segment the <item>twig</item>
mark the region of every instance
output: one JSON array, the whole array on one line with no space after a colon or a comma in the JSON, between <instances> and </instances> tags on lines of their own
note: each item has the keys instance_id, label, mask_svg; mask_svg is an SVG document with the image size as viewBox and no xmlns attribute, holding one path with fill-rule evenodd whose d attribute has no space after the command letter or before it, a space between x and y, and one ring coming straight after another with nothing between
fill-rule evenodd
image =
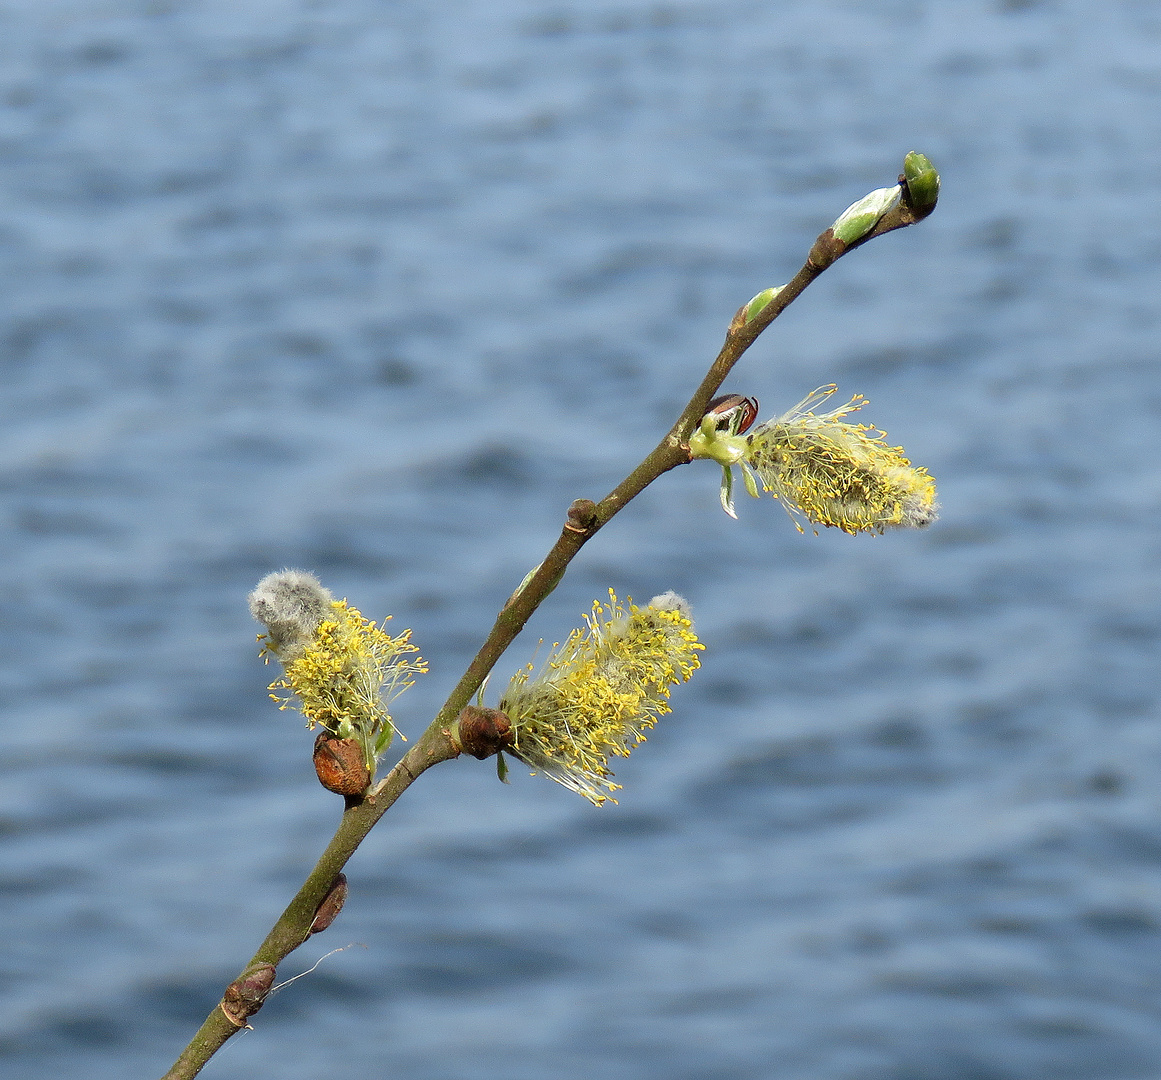
<instances>
[{"instance_id":1,"label":"twig","mask_svg":"<svg viewBox=\"0 0 1161 1080\"><path fill-rule=\"evenodd\" d=\"M667 471L691 460L688 440L731 369L755 340L820 274L843 254L875 237L919 221L933 210L938 192L938 175L923 156L909 153L898 181L900 190L895 203L855 235L841 228L846 238L837 237L834 229L862 204L856 204L816 240L803 267L759 309L754 307L760 296L738 310L728 330L725 343L677 421L651 453L599 503L581 499L571 504L562 533L543 561L502 608L488 636L430 726L367 798L349 801L335 834L307 879L227 994L231 1008L216 1007L162 1080L190 1080L261 1005L273 980L273 968L308 937L313 918L349 859L370 830L409 785L430 766L457 757L464 749L457 737L456 720L516 636L558 582L579 550L641 491Z\"/></svg>"}]
</instances>

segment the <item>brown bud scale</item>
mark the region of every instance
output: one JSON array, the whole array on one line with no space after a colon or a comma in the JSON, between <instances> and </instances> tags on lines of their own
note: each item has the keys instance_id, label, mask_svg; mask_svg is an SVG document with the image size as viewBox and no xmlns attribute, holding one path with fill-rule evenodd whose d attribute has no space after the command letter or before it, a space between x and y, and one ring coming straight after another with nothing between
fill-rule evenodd
<instances>
[{"instance_id":1,"label":"brown bud scale","mask_svg":"<svg viewBox=\"0 0 1161 1080\"><path fill-rule=\"evenodd\" d=\"M494 709L469 705L460 712L456 727L456 739L462 752L483 760L510 746L513 739L511 722L505 713Z\"/></svg>"},{"instance_id":2,"label":"brown bud scale","mask_svg":"<svg viewBox=\"0 0 1161 1080\"><path fill-rule=\"evenodd\" d=\"M330 926L341 911L347 897L348 891L347 880L344 873L339 873L330 889L319 906L310 927L309 933L314 934L322 932Z\"/></svg>"},{"instance_id":3,"label":"brown bud scale","mask_svg":"<svg viewBox=\"0 0 1161 1080\"><path fill-rule=\"evenodd\" d=\"M835 237L832 229L829 228L817 238L808 256L808 262L817 270L824 270L845 253L848 248L847 244Z\"/></svg>"},{"instance_id":4,"label":"brown bud scale","mask_svg":"<svg viewBox=\"0 0 1161 1080\"><path fill-rule=\"evenodd\" d=\"M371 783L371 774L366 764L363 749L356 740L339 738L332 733L324 730L318 736L315 743L313 758L316 771L321 784L330 791L349 797L362 794Z\"/></svg>"},{"instance_id":5,"label":"brown bud scale","mask_svg":"<svg viewBox=\"0 0 1161 1080\"><path fill-rule=\"evenodd\" d=\"M591 499L577 499L570 505L567 515L566 527L572 531L584 533L591 529L595 522L596 516L596 505Z\"/></svg>"},{"instance_id":6,"label":"brown bud scale","mask_svg":"<svg viewBox=\"0 0 1161 1080\"><path fill-rule=\"evenodd\" d=\"M745 397L735 393L716 396L710 401L705 415L713 417L718 431L729 428L736 415L741 417L738 421L737 434L745 433L752 425L758 414L760 406L757 397Z\"/></svg>"},{"instance_id":7,"label":"brown bud scale","mask_svg":"<svg viewBox=\"0 0 1161 1080\"><path fill-rule=\"evenodd\" d=\"M261 963L251 968L227 987L219 1006L231 1023L240 1028L245 1027L247 1018L260 1009L273 984L276 969L271 963Z\"/></svg>"}]
</instances>

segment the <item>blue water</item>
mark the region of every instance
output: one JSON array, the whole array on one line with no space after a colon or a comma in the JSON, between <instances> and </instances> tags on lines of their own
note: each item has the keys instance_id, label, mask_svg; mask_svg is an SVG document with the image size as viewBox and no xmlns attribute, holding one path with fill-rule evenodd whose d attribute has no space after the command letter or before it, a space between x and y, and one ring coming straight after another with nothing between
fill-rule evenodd
<instances>
[{"instance_id":1,"label":"blue water","mask_svg":"<svg viewBox=\"0 0 1161 1080\"><path fill-rule=\"evenodd\" d=\"M944 516L929 531L880 537L797 534L776 503L744 500L735 523L719 511L716 467L700 464L666 475L591 543L497 671L500 682L611 588L643 599L671 587L690 598L707 649L703 668L650 739L619 771L621 805L598 810L539 776L498 785L492 764L461 759L425 774L370 837L348 868L352 895L338 923L283 963L284 978L351 944L276 996L203 1075L285 1080L362 1076L433 1080L1121 1080L1161 1076L1161 454L1161 8L1148 2L743 0L214 2L210 0L23 0L0 10L0 906L0 1071L14 1079L151 1077L164 1071L293 893L331 833L339 808L309 770L310 734L269 702L244 597L267 570L304 566L368 614L412 627L432 672L397 704L402 730L420 732L476 648L499 605L555 538L570 500L604 495L654 443L689 395L740 302L794 273L813 239L852 200L894 179L906 150L929 153L945 177L936 215L857 251L827 272L752 349L727 385L780 412L826 381L872 399L866 415L938 478Z\"/></svg>"}]
</instances>

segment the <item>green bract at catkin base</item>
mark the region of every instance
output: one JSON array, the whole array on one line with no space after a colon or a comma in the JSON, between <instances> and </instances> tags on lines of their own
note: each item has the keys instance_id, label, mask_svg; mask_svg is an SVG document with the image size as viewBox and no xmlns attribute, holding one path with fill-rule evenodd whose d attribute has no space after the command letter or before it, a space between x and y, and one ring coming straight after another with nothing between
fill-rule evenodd
<instances>
[{"instance_id":1,"label":"green bract at catkin base","mask_svg":"<svg viewBox=\"0 0 1161 1080\"><path fill-rule=\"evenodd\" d=\"M386 706L413 683L415 676L428 670L411 639L410 629L394 637L342 600L335 600L312 575L299 571L281 571L266 576L250 596L251 613L268 626L268 634L260 637L264 657L275 656L283 665L284 677L270 684L271 696L283 708L298 707L311 729L317 724L341 739L355 739L362 747L367 767L373 777L376 760L388 747L396 730Z\"/></svg>"},{"instance_id":2,"label":"green bract at catkin base","mask_svg":"<svg viewBox=\"0 0 1161 1080\"><path fill-rule=\"evenodd\" d=\"M756 474L764 489L780 500L801 533L804 529L797 519L800 515L812 524L838 528L850 534L862 532L881 533L890 528L922 528L938 518L935 482L924 468L912 466L901 448L887 445L884 433L867 424L852 424L842 419L867 404L861 394L829 412L815 414L814 408L832 396L838 387L831 383L814 391L786 414L757 425L743 436L728 428L720 431L713 417L706 417L689 441L692 457L716 460L723 467L722 504L733 517L732 465L741 466L748 492L757 497Z\"/></svg>"},{"instance_id":3,"label":"green bract at catkin base","mask_svg":"<svg viewBox=\"0 0 1161 1080\"><path fill-rule=\"evenodd\" d=\"M599 806L620 786L611 781L610 756L626 757L641 742L658 717L670 711L668 700L671 686L688 680L699 665L698 652L704 649L694 633L688 604L673 592L665 593L641 609L628 600L623 607L611 589L609 605L594 602L592 612L585 617L586 627L574 630L536 673L532 664L513 677L498 706L511 720L515 739L509 751L520 760Z\"/></svg>"}]
</instances>

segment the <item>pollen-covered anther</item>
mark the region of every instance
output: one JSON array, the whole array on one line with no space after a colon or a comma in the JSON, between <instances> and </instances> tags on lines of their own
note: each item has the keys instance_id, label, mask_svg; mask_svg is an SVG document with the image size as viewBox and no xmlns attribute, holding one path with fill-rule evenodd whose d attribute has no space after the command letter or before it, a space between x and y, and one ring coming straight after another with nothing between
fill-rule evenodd
<instances>
[{"instance_id":1,"label":"pollen-covered anther","mask_svg":"<svg viewBox=\"0 0 1161 1080\"><path fill-rule=\"evenodd\" d=\"M816 390L786 414L756 426L746 438L747 448L743 461L756 472L765 489L781 500L791 517L804 516L811 524L838 528L847 533L880 533L890 528L922 528L938 517L935 482L925 469L913 466L900 447L887 445L884 434L870 425L848 423L843 417L862 408L867 402L858 394L846 404L824 413L814 413L814 407L828 399L837 388L832 384Z\"/></svg>"},{"instance_id":2,"label":"pollen-covered anther","mask_svg":"<svg viewBox=\"0 0 1161 1080\"><path fill-rule=\"evenodd\" d=\"M366 776L347 758L348 750L331 745L316 744L316 762L323 785L345 795L362 793L374 777L376 762L389 745L396 731L388 707L394 698L412 685L416 676L428 671L407 629L395 637L343 600L334 600L313 577L298 571L286 571L264 578L250 599L253 613L268 625L262 654L276 656L283 666L283 676L268 687L282 709L296 707L306 718L308 728L319 726L338 740L354 740L361 750ZM308 612L296 621L291 616L304 610Z\"/></svg>"},{"instance_id":3,"label":"pollen-covered anther","mask_svg":"<svg viewBox=\"0 0 1161 1080\"><path fill-rule=\"evenodd\" d=\"M261 1007L273 984L276 970L273 964L259 963L250 968L246 972L227 987L219 1006L229 1021L238 1028L247 1027L247 1018L257 1012Z\"/></svg>"},{"instance_id":4,"label":"pollen-covered anther","mask_svg":"<svg viewBox=\"0 0 1161 1080\"><path fill-rule=\"evenodd\" d=\"M461 752L482 760L510 747L513 739L512 725L507 715L503 711L480 706L468 705L461 710L452 734Z\"/></svg>"},{"instance_id":5,"label":"pollen-covered anther","mask_svg":"<svg viewBox=\"0 0 1161 1080\"><path fill-rule=\"evenodd\" d=\"M699 665L698 654L703 648L693 631L687 603L673 592L661 595L640 609L629 601L622 605L611 591L609 605L595 603L584 628L574 630L538 672L530 665L513 677L499 704L513 725L512 755L597 805L610 800L610 793L619 789L608 763L612 757L627 757L660 716L668 712L670 687L689 678Z\"/></svg>"}]
</instances>

